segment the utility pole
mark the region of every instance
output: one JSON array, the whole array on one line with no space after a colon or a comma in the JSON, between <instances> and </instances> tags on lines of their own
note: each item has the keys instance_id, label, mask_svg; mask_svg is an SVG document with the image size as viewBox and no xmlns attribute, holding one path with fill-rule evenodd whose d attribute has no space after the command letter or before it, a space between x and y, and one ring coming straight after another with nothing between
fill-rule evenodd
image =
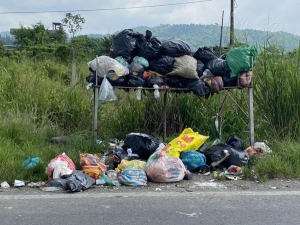
<instances>
[{"instance_id":1,"label":"utility pole","mask_svg":"<svg viewBox=\"0 0 300 225\"><path fill-rule=\"evenodd\" d=\"M230 5L231 3L230 10L230 48L234 47L234 1L236 0L229 0L231 1Z\"/></svg>"}]
</instances>

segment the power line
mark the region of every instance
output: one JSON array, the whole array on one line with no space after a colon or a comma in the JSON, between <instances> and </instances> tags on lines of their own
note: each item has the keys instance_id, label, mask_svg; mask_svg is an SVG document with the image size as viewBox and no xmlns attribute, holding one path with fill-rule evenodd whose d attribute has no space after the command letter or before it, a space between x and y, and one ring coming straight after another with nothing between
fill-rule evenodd
<instances>
[{"instance_id":1,"label":"power line","mask_svg":"<svg viewBox=\"0 0 300 225\"><path fill-rule=\"evenodd\" d=\"M109 8L90 9L71 10L58 10L40 11L16 11L4 12L0 12L0 14L29 14L48 13L62 13L81 12L102 11L124 10L133 9L146 8L161 7L177 5L188 4L192 4L209 1L213 1L211 0L202 0L198 1L194 1L177 3L164 4L154 5L139 6L133 7L127 7Z\"/></svg>"}]
</instances>

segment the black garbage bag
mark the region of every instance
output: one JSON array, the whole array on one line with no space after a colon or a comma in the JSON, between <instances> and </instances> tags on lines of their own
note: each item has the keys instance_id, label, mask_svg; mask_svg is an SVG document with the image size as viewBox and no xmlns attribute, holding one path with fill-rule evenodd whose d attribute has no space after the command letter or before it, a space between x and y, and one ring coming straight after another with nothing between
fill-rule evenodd
<instances>
[{"instance_id":1,"label":"black garbage bag","mask_svg":"<svg viewBox=\"0 0 300 225\"><path fill-rule=\"evenodd\" d=\"M188 79L186 82L186 88L187 88L193 92L196 95L200 97L204 97L208 98L211 91L209 87L200 79Z\"/></svg>"},{"instance_id":2,"label":"black garbage bag","mask_svg":"<svg viewBox=\"0 0 300 225\"><path fill-rule=\"evenodd\" d=\"M161 142L160 140L155 137L154 136L142 133L130 133L128 134L127 134L122 147L127 153L127 148L131 148L133 154L137 154L141 160L148 160L148 159L156 150Z\"/></svg>"},{"instance_id":3,"label":"black garbage bag","mask_svg":"<svg viewBox=\"0 0 300 225\"><path fill-rule=\"evenodd\" d=\"M162 75L164 75L172 71L174 62L174 58L169 56L160 56L160 57L153 59L150 61L149 62L149 69L153 71L157 72Z\"/></svg>"},{"instance_id":4,"label":"black garbage bag","mask_svg":"<svg viewBox=\"0 0 300 225\"><path fill-rule=\"evenodd\" d=\"M205 47L201 47L194 53L193 57L197 59L198 60L200 60L205 64L214 59L217 59L218 57L212 49L208 47L204 46Z\"/></svg>"},{"instance_id":5,"label":"black garbage bag","mask_svg":"<svg viewBox=\"0 0 300 225\"><path fill-rule=\"evenodd\" d=\"M137 53L137 44L136 44L138 37L139 39L142 35L142 34L135 32L131 29L126 29L116 34L112 41L112 51L115 56L121 56L128 62L130 62Z\"/></svg>"},{"instance_id":6,"label":"black garbage bag","mask_svg":"<svg viewBox=\"0 0 300 225\"><path fill-rule=\"evenodd\" d=\"M145 84L145 80L139 76L133 75L127 75L126 86L131 87L143 87Z\"/></svg>"},{"instance_id":7,"label":"black garbage bag","mask_svg":"<svg viewBox=\"0 0 300 225\"><path fill-rule=\"evenodd\" d=\"M160 39L159 41L156 37L152 37L152 35L151 31L147 30L146 32L146 36L143 36L137 40L138 55L147 59L148 60L150 60L159 57L161 54L161 49L162 45Z\"/></svg>"},{"instance_id":8,"label":"black garbage bag","mask_svg":"<svg viewBox=\"0 0 300 225\"><path fill-rule=\"evenodd\" d=\"M244 141L235 135L231 135L233 136L229 136L226 141L225 143L240 151L244 151Z\"/></svg>"},{"instance_id":9,"label":"black garbage bag","mask_svg":"<svg viewBox=\"0 0 300 225\"><path fill-rule=\"evenodd\" d=\"M174 88L186 88L186 83L188 79L189 81L189 79L179 76L175 75L172 75L164 77L164 81L169 87Z\"/></svg>"},{"instance_id":10,"label":"black garbage bag","mask_svg":"<svg viewBox=\"0 0 300 225\"><path fill-rule=\"evenodd\" d=\"M109 78L107 78L113 87L114 86L124 86L126 85L128 76L126 75L124 76L119 76L117 79L113 80Z\"/></svg>"},{"instance_id":11,"label":"black garbage bag","mask_svg":"<svg viewBox=\"0 0 300 225\"><path fill-rule=\"evenodd\" d=\"M89 83L93 83L95 86L96 81L96 77L94 72L92 72L86 77L86 81ZM103 79L104 78L99 76L97 77L98 81L98 85L101 85Z\"/></svg>"},{"instance_id":12,"label":"black garbage bag","mask_svg":"<svg viewBox=\"0 0 300 225\"><path fill-rule=\"evenodd\" d=\"M232 77L231 79L230 74L230 73L227 74L222 76L223 82L224 87L236 87L237 85L237 77Z\"/></svg>"},{"instance_id":13,"label":"black garbage bag","mask_svg":"<svg viewBox=\"0 0 300 225\"><path fill-rule=\"evenodd\" d=\"M206 68L207 68L216 76L225 76L226 74L230 74L230 69L225 60L220 58L216 58L216 59L211 60L206 64Z\"/></svg>"},{"instance_id":14,"label":"black garbage bag","mask_svg":"<svg viewBox=\"0 0 300 225\"><path fill-rule=\"evenodd\" d=\"M142 73L144 72L144 68L143 65L139 64L141 63L135 62L131 62L129 66L129 68L130 72L135 73L143 74Z\"/></svg>"},{"instance_id":15,"label":"black garbage bag","mask_svg":"<svg viewBox=\"0 0 300 225\"><path fill-rule=\"evenodd\" d=\"M226 144L220 144L214 145L209 148L205 153L205 155L207 159L207 164L209 165L213 162L217 162L225 156L225 154L224 150L227 150L230 155L228 159L224 161L218 166L227 168L232 165L241 166L247 164L249 160L249 157L247 153L239 151L230 146Z\"/></svg>"},{"instance_id":16,"label":"black garbage bag","mask_svg":"<svg viewBox=\"0 0 300 225\"><path fill-rule=\"evenodd\" d=\"M162 54L165 55L173 57L179 57L185 55L192 55L192 53L190 45L186 42L177 38L173 38L166 40L162 41Z\"/></svg>"},{"instance_id":17,"label":"black garbage bag","mask_svg":"<svg viewBox=\"0 0 300 225\"><path fill-rule=\"evenodd\" d=\"M164 85L164 78L160 76L158 76L154 74L149 74L151 75L147 78L145 80L146 83L145 84L146 87L150 87L152 88L155 83L157 85L160 86Z\"/></svg>"},{"instance_id":18,"label":"black garbage bag","mask_svg":"<svg viewBox=\"0 0 300 225\"><path fill-rule=\"evenodd\" d=\"M205 69L205 65L204 64L201 60L197 60L197 71L198 77L201 77L202 76Z\"/></svg>"}]
</instances>

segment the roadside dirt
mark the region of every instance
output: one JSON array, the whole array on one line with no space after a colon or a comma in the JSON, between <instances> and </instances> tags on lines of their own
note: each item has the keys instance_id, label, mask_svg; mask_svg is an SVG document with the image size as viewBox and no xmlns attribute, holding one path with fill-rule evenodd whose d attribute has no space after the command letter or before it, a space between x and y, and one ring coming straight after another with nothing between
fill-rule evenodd
<instances>
[{"instance_id":1,"label":"roadside dirt","mask_svg":"<svg viewBox=\"0 0 300 225\"><path fill-rule=\"evenodd\" d=\"M133 192L153 191L156 192L192 192L215 191L217 192L222 191L272 191L270 190L279 191L300 191L300 179L285 180L283 179L275 179L262 182L258 182L247 180L240 179L236 180L220 180L214 179L213 174L206 176L197 173L193 173L193 178L190 180L183 180L179 182L169 183L158 183L148 182L147 186L139 187L124 186L124 185L119 186L95 185L90 188L86 190L86 192L95 193L100 192L115 193L122 192L120 193ZM0 194L21 194L25 194L46 193L38 187L32 187L27 186L23 187L12 187L4 189L0 189Z\"/></svg>"}]
</instances>

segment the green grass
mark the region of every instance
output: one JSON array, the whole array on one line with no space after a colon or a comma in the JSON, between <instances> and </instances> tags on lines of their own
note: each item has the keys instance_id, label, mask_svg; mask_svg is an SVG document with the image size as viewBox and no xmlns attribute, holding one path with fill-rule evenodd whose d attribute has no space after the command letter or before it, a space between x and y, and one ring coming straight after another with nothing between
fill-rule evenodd
<instances>
[{"instance_id":1,"label":"green grass","mask_svg":"<svg viewBox=\"0 0 300 225\"><path fill-rule=\"evenodd\" d=\"M93 124L93 112L92 91L85 88L87 84L85 78L89 73L86 62L78 62L77 67L79 82L75 87L71 87L71 64L66 62L59 62L50 58L38 61L19 54L12 58L0 58L0 137L1 141L0 152L0 181L6 180L11 183L16 179L35 181L46 179L45 169L51 159L64 152L70 157L79 168L79 154L83 152L88 153L100 153L109 149L106 141L112 138L124 139L127 134L133 132L141 132L154 135L162 141L163 133L163 119L164 105L162 91L159 99L153 98L153 93L146 91L142 97L142 101L137 101L134 92L120 91L117 101L98 106L98 139L104 141L99 145L94 144ZM291 54L284 54L272 48L264 48L259 56L254 71L255 88L254 93L255 140L259 141L267 139L273 152L270 156L256 160L251 168L245 167L245 176L248 180L253 178L252 169L260 180L276 178L299 178L300 174L299 164L300 156L299 138L300 134L299 116L300 102L299 94L300 89L299 70L300 48ZM217 137L214 122L218 105L218 95L216 94L203 102L192 93L168 93L166 113L167 117L167 142L178 136L184 128L189 127L203 135L210 136L208 143L212 143ZM246 148L249 141L248 117L244 113L248 113L248 100L247 89L222 92L223 103L221 114L223 122L222 127L222 141L234 133L245 142ZM29 157L40 157L44 163L31 170L25 170L20 164ZM51 144L48 140L52 137L65 135L72 137L66 144Z\"/></svg>"}]
</instances>

